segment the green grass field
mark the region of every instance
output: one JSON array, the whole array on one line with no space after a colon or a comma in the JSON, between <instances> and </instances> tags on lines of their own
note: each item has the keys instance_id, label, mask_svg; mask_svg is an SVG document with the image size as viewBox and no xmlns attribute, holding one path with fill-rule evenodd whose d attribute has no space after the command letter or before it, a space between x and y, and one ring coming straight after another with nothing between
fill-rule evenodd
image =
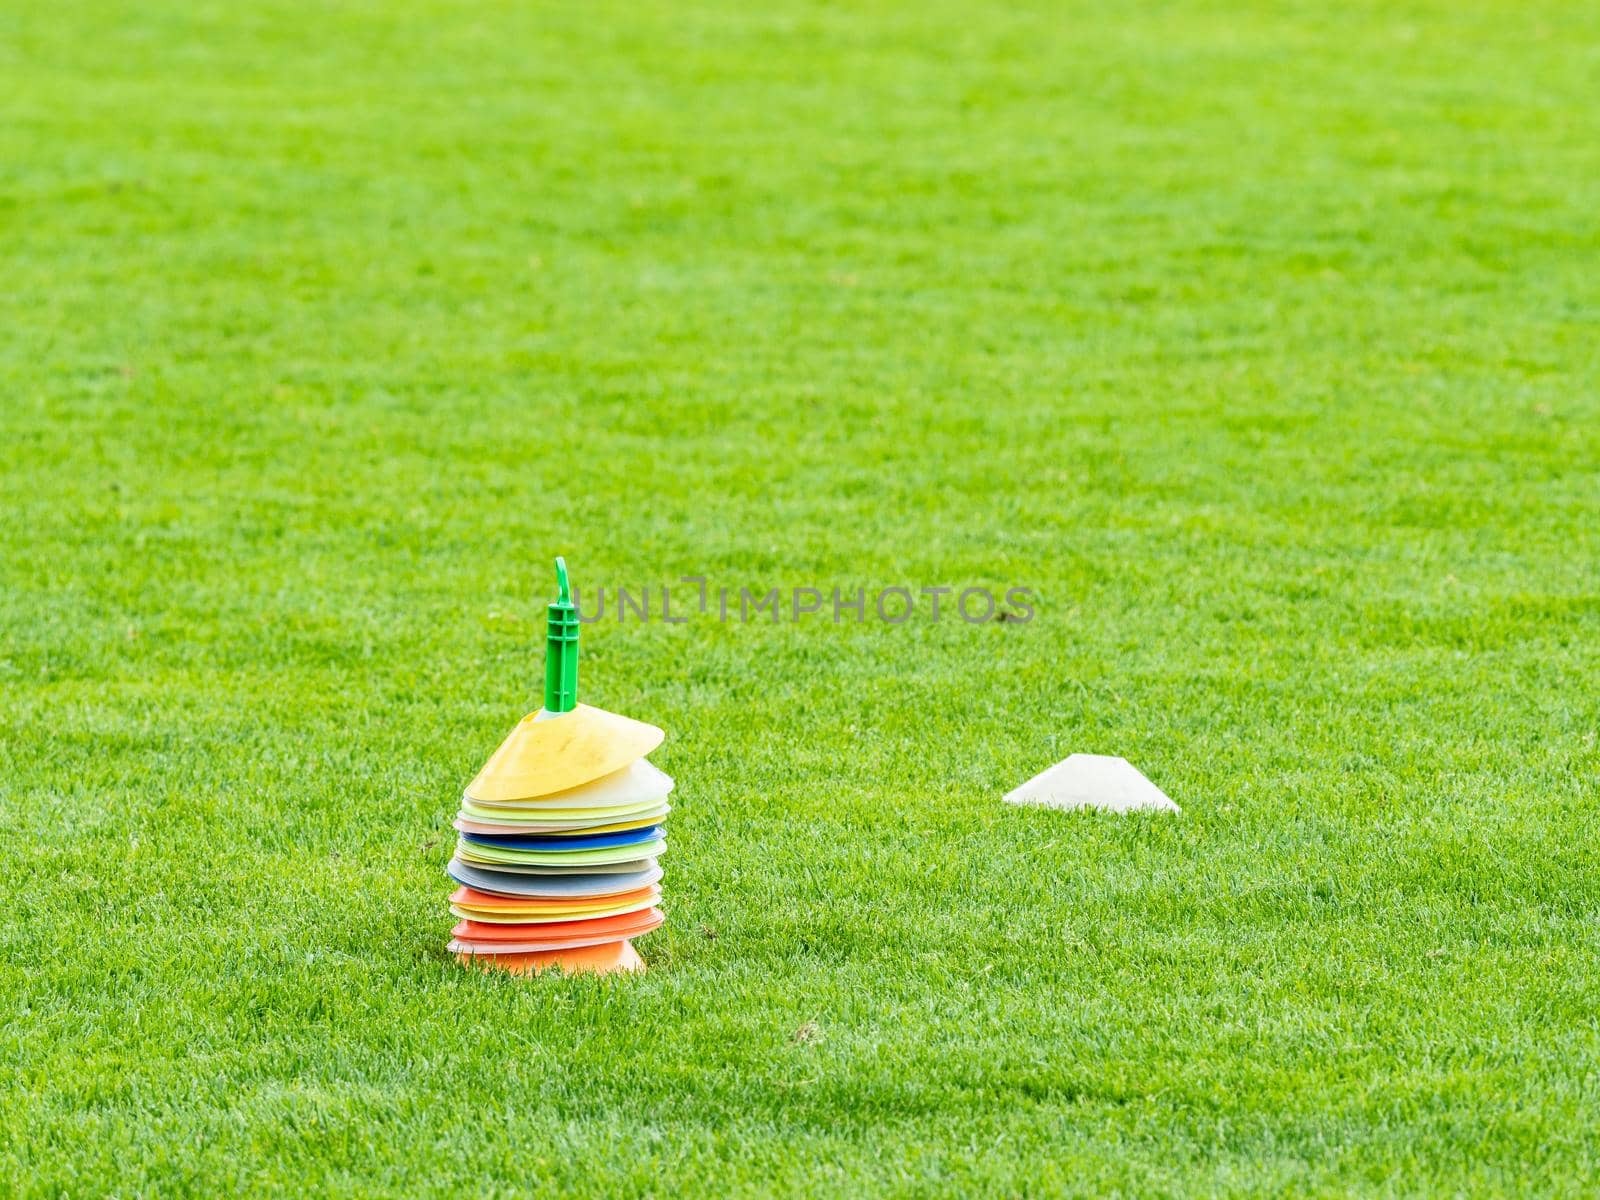
<instances>
[{"instance_id":1,"label":"green grass field","mask_svg":"<svg viewBox=\"0 0 1600 1200\"><path fill-rule=\"evenodd\" d=\"M0 1009L0 1172L7 1195L1595 1195L1600 1169L1600 9L1579 3L974 4L24 3L0 11L0 802L5 831ZM669 730L656 761L677 778L663 930L640 943L651 970L630 980L478 978L446 956L449 828L463 784L538 695L543 609L560 552L585 590L705 575L713 588L1033 587L1032 622L599 622L584 629L583 699ZM1077 750L1127 755L1186 809L1168 820L1014 810L999 795Z\"/></svg>"}]
</instances>

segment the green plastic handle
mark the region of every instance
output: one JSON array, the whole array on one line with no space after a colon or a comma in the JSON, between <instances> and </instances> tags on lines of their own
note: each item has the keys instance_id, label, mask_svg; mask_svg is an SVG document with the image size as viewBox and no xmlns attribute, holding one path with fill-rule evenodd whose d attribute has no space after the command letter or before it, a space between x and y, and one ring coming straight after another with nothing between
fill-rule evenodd
<instances>
[{"instance_id":1,"label":"green plastic handle","mask_svg":"<svg viewBox=\"0 0 1600 1200\"><path fill-rule=\"evenodd\" d=\"M552 714L572 711L577 702L579 639L580 624L576 607L571 600L567 570L564 558L558 556L555 560L559 592L558 598L547 606L547 631L544 700L544 709Z\"/></svg>"}]
</instances>

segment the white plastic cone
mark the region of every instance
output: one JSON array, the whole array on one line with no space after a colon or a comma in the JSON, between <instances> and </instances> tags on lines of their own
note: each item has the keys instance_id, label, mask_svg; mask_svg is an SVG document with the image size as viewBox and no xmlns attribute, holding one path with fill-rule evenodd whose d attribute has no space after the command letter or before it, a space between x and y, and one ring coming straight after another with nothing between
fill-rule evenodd
<instances>
[{"instance_id":1,"label":"white plastic cone","mask_svg":"<svg viewBox=\"0 0 1600 1200\"><path fill-rule=\"evenodd\" d=\"M1090 808L1113 812L1148 811L1180 812L1179 807L1137 769L1121 757L1084 754L1073 754L1005 795L1004 800L1011 804L1034 805L1063 810Z\"/></svg>"}]
</instances>

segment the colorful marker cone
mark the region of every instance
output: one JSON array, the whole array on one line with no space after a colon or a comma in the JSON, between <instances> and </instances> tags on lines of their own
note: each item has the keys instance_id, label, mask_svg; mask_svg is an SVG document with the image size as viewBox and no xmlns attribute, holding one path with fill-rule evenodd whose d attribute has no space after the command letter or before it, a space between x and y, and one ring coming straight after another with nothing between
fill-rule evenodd
<instances>
[{"instance_id":1,"label":"colorful marker cone","mask_svg":"<svg viewBox=\"0 0 1600 1200\"><path fill-rule=\"evenodd\" d=\"M658 857L666 849L661 827L674 781L646 760L666 736L661 729L577 702L579 623L563 558L557 558L558 598L547 607L544 707L520 721L466 789L455 826L460 836L447 872L458 886L449 906L458 919L448 949L465 963L525 974L554 969L605 973L642 970L644 965L630 940L661 925Z\"/></svg>"}]
</instances>

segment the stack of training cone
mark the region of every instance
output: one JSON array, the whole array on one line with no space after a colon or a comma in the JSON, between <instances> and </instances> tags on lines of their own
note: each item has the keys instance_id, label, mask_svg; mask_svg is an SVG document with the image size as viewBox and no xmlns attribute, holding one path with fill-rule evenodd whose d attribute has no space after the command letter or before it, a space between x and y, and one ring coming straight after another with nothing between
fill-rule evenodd
<instances>
[{"instance_id":1,"label":"stack of training cone","mask_svg":"<svg viewBox=\"0 0 1600 1200\"><path fill-rule=\"evenodd\" d=\"M644 759L665 739L657 727L576 703L579 624L563 559L556 560L560 597L548 606L544 707L520 722L467 788L455 827L461 834L447 871L459 886L451 897L451 911L460 919L448 948L463 960L526 974L557 966L564 971L634 971L644 967L630 940L661 925L658 857L665 849L660 823L667 813L672 780Z\"/></svg>"}]
</instances>

